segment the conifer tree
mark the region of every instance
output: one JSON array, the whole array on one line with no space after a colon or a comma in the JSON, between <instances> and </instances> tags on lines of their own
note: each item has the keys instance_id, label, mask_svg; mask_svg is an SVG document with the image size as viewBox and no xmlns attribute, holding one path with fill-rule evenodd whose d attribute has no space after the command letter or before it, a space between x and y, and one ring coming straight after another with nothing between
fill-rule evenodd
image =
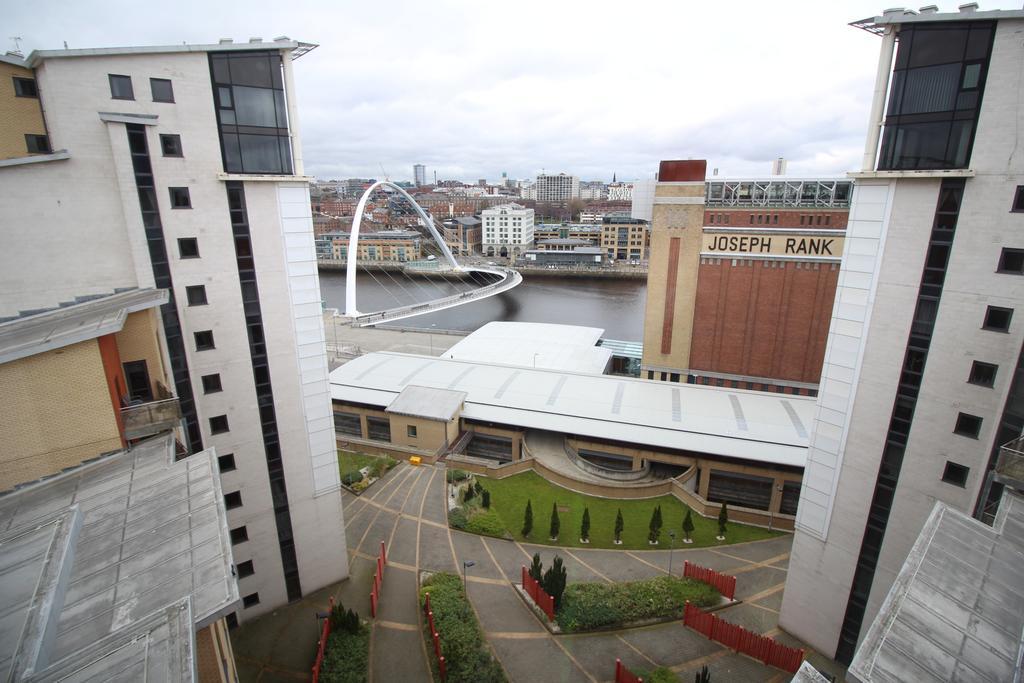
<instances>
[{"instance_id":1,"label":"conifer tree","mask_svg":"<svg viewBox=\"0 0 1024 683\"><path fill-rule=\"evenodd\" d=\"M614 533L614 539L616 544L621 543L621 534L624 528L624 522L621 510L619 507L617 514L615 522Z\"/></svg>"},{"instance_id":2,"label":"conifer tree","mask_svg":"<svg viewBox=\"0 0 1024 683\"><path fill-rule=\"evenodd\" d=\"M551 517L549 538L553 540L558 538L560 527L560 522L557 509L557 503L553 502L552 512Z\"/></svg>"},{"instance_id":3,"label":"conifer tree","mask_svg":"<svg viewBox=\"0 0 1024 683\"><path fill-rule=\"evenodd\" d=\"M490 509L490 493L487 489L483 489L481 495L482 507L486 509Z\"/></svg>"},{"instance_id":4,"label":"conifer tree","mask_svg":"<svg viewBox=\"0 0 1024 683\"><path fill-rule=\"evenodd\" d=\"M723 502L718 516L719 538L724 538L727 528L728 517L727 508L727 503Z\"/></svg>"},{"instance_id":5,"label":"conifer tree","mask_svg":"<svg viewBox=\"0 0 1024 683\"><path fill-rule=\"evenodd\" d=\"M589 507L585 507L581 524L580 537L583 542L589 542L590 518L589 511Z\"/></svg>"},{"instance_id":6,"label":"conifer tree","mask_svg":"<svg viewBox=\"0 0 1024 683\"><path fill-rule=\"evenodd\" d=\"M532 531L533 525L532 501L529 499L525 510L523 526L521 531L522 537L528 537Z\"/></svg>"},{"instance_id":7,"label":"conifer tree","mask_svg":"<svg viewBox=\"0 0 1024 683\"><path fill-rule=\"evenodd\" d=\"M532 563L528 572L533 579L539 582L543 579L543 569L541 559L539 553L535 553L532 560Z\"/></svg>"},{"instance_id":8,"label":"conifer tree","mask_svg":"<svg viewBox=\"0 0 1024 683\"><path fill-rule=\"evenodd\" d=\"M691 535L694 529L694 525L692 519L691 510L688 508L682 524L682 528L686 542L691 542Z\"/></svg>"},{"instance_id":9,"label":"conifer tree","mask_svg":"<svg viewBox=\"0 0 1024 683\"><path fill-rule=\"evenodd\" d=\"M656 507L652 512L651 518L649 524L649 531L648 540L651 545L655 544L658 542L660 535L660 528L658 522L658 508Z\"/></svg>"}]
</instances>

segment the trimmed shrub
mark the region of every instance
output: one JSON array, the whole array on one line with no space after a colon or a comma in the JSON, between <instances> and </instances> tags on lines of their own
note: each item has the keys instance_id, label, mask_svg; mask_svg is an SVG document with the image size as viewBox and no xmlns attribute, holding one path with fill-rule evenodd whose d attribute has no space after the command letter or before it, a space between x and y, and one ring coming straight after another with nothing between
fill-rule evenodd
<instances>
[{"instance_id":1,"label":"trimmed shrub","mask_svg":"<svg viewBox=\"0 0 1024 683\"><path fill-rule=\"evenodd\" d=\"M391 469L398 463L395 460L386 456L376 458L371 466L370 475L378 478Z\"/></svg>"},{"instance_id":2,"label":"trimmed shrub","mask_svg":"<svg viewBox=\"0 0 1024 683\"><path fill-rule=\"evenodd\" d=\"M589 507L585 507L582 519L580 535L581 540L588 541L589 539L590 522Z\"/></svg>"},{"instance_id":3,"label":"trimmed shrub","mask_svg":"<svg viewBox=\"0 0 1024 683\"><path fill-rule=\"evenodd\" d=\"M468 532L496 537L503 538L507 535L507 531L500 517L496 512L488 510L478 510L471 515L464 528Z\"/></svg>"},{"instance_id":4,"label":"trimmed shrub","mask_svg":"<svg viewBox=\"0 0 1024 683\"><path fill-rule=\"evenodd\" d=\"M532 531L533 525L533 521L532 502L528 499L527 505L525 509L523 526L520 534L524 537L528 537Z\"/></svg>"},{"instance_id":5,"label":"trimmed shrub","mask_svg":"<svg viewBox=\"0 0 1024 683\"><path fill-rule=\"evenodd\" d=\"M621 534L624 528L624 521L620 507L617 512L614 529L614 540L618 543L621 539Z\"/></svg>"},{"instance_id":6,"label":"trimmed shrub","mask_svg":"<svg viewBox=\"0 0 1024 683\"><path fill-rule=\"evenodd\" d=\"M557 509L557 503L553 502L549 532L549 538L554 539L558 538L560 530L560 522Z\"/></svg>"},{"instance_id":7,"label":"trimmed shrub","mask_svg":"<svg viewBox=\"0 0 1024 683\"><path fill-rule=\"evenodd\" d=\"M559 609L566 586L567 572L563 565L561 557L556 555L553 560L552 565L544 574L542 585L543 589L553 598L555 611Z\"/></svg>"},{"instance_id":8,"label":"trimmed shrub","mask_svg":"<svg viewBox=\"0 0 1024 683\"><path fill-rule=\"evenodd\" d=\"M453 528L464 530L466 529L468 522L468 518L464 509L462 508L456 508L449 511L448 516L449 525Z\"/></svg>"},{"instance_id":9,"label":"trimmed shrub","mask_svg":"<svg viewBox=\"0 0 1024 683\"><path fill-rule=\"evenodd\" d=\"M651 518L649 524L649 528L648 541L653 544L659 542L661 528L660 515L660 506L656 506L652 512Z\"/></svg>"},{"instance_id":10,"label":"trimmed shrub","mask_svg":"<svg viewBox=\"0 0 1024 683\"><path fill-rule=\"evenodd\" d=\"M459 482L464 480L468 478L469 474L465 471L457 469L450 469L446 471L446 478L449 483Z\"/></svg>"},{"instance_id":11,"label":"trimmed shrub","mask_svg":"<svg viewBox=\"0 0 1024 683\"><path fill-rule=\"evenodd\" d=\"M360 625L354 633L344 630L332 630L326 645L324 659L319 680L325 683L365 683L368 679L368 659L370 628Z\"/></svg>"},{"instance_id":12,"label":"trimmed shrub","mask_svg":"<svg viewBox=\"0 0 1024 683\"><path fill-rule=\"evenodd\" d=\"M688 508L686 514L682 523L682 528L684 535L684 539L691 540L691 535L694 529L694 524L692 520L691 510Z\"/></svg>"},{"instance_id":13,"label":"trimmed shrub","mask_svg":"<svg viewBox=\"0 0 1024 683\"><path fill-rule=\"evenodd\" d=\"M681 618L685 602L689 601L699 607L706 607L716 604L719 598L718 592L709 585L689 579L675 577L662 576L642 581L610 584L604 583L575 583L566 587L557 619L562 629L568 631L583 631L609 627L619 627L639 620L659 618Z\"/></svg>"},{"instance_id":14,"label":"trimmed shrub","mask_svg":"<svg viewBox=\"0 0 1024 683\"><path fill-rule=\"evenodd\" d=\"M728 516L727 507L727 503L723 501L718 517L719 536L725 536L727 528Z\"/></svg>"},{"instance_id":15,"label":"trimmed shrub","mask_svg":"<svg viewBox=\"0 0 1024 683\"><path fill-rule=\"evenodd\" d=\"M342 475L341 480L342 484L349 486L351 486L358 482L362 481L364 477L360 471L357 470L348 472Z\"/></svg>"},{"instance_id":16,"label":"trimmed shrub","mask_svg":"<svg viewBox=\"0 0 1024 683\"><path fill-rule=\"evenodd\" d=\"M488 509L490 508L490 493L487 489L483 489L481 495L481 504L483 508Z\"/></svg>"},{"instance_id":17,"label":"trimmed shrub","mask_svg":"<svg viewBox=\"0 0 1024 683\"><path fill-rule=\"evenodd\" d=\"M535 553L532 559L532 563L528 572L533 579L539 582L543 580L543 569L541 559L539 553Z\"/></svg>"},{"instance_id":18,"label":"trimmed shrub","mask_svg":"<svg viewBox=\"0 0 1024 683\"><path fill-rule=\"evenodd\" d=\"M422 608L425 593L429 592L435 623L441 638L441 649L447 663L447 682L452 683L506 683L507 679L501 667L490 654L475 615L465 595L461 578L454 574L443 572L432 575L419 592L419 602ZM430 659L435 680L437 680L436 659L431 653ZM431 642L429 633L426 642Z\"/></svg>"}]
</instances>

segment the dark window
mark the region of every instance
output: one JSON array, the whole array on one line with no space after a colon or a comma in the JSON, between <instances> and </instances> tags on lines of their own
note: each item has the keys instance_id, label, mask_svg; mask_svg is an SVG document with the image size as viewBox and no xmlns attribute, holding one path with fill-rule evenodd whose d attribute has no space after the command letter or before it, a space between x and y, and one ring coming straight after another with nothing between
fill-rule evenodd
<instances>
[{"instance_id":1,"label":"dark window","mask_svg":"<svg viewBox=\"0 0 1024 683\"><path fill-rule=\"evenodd\" d=\"M130 399L145 402L149 402L153 400L153 396L147 364L145 360L138 360L123 363L123 370L128 397Z\"/></svg>"},{"instance_id":2,"label":"dark window","mask_svg":"<svg viewBox=\"0 0 1024 683\"><path fill-rule=\"evenodd\" d=\"M259 604L260 602L259 594L260 593L256 592L243 597L243 608L249 608Z\"/></svg>"},{"instance_id":3,"label":"dark window","mask_svg":"<svg viewBox=\"0 0 1024 683\"><path fill-rule=\"evenodd\" d=\"M1024 212L1024 186L1017 186L1014 198L1012 209L1013 212Z\"/></svg>"},{"instance_id":4,"label":"dark window","mask_svg":"<svg viewBox=\"0 0 1024 683\"><path fill-rule=\"evenodd\" d=\"M181 259L196 258L200 257L197 238L178 238L179 256Z\"/></svg>"},{"instance_id":5,"label":"dark window","mask_svg":"<svg viewBox=\"0 0 1024 683\"><path fill-rule=\"evenodd\" d=\"M230 538L232 545L236 545L248 540L247 526L242 526L230 530Z\"/></svg>"},{"instance_id":6,"label":"dark window","mask_svg":"<svg viewBox=\"0 0 1024 683\"><path fill-rule=\"evenodd\" d=\"M204 393L205 394L215 393L222 391L222 385L220 375L216 373L215 374L205 375L201 377Z\"/></svg>"},{"instance_id":7,"label":"dark window","mask_svg":"<svg viewBox=\"0 0 1024 683\"><path fill-rule=\"evenodd\" d=\"M112 99L134 100L134 96L132 84L130 76L108 74Z\"/></svg>"},{"instance_id":8,"label":"dark window","mask_svg":"<svg viewBox=\"0 0 1024 683\"><path fill-rule=\"evenodd\" d=\"M1013 309L991 306L988 305L983 325L983 329L993 331L1008 332L1013 312Z\"/></svg>"},{"instance_id":9,"label":"dark window","mask_svg":"<svg viewBox=\"0 0 1024 683\"><path fill-rule=\"evenodd\" d=\"M38 98L38 91L35 79L14 76L13 80L15 95L18 97Z\"/></svg>"},{"instance_id":10,"label":"dark window","mask_svg":"<svg viewBox=\"0 0 1024 683\"><path fill-rule=\"evenodd\" d=\"M414 425L407 425L407 436L411 438L417 438L417 427Z\"/></svg>"},{"instance_id":11,"label":"dark window","mask_svg":"<svg viewBox=\"0 0 1024 683\"><path fill-rule=\"evenodd\" d=\"M41 153L46 154L51 152L49 140L47 135L27 134L25 136L27 152L32 153Z\"/></svg>"},{"instance_id":12,"label":"dark window","mask_svg":"<svg viewBox=\"0 0 1024 683\"><path fill-rule=\"evenodd\" d=\"M942 481L954 485L961 487L965 487L970 468L947 460L942 477Z\"/></svg>"},{"instance_id":13,"label":"dark window","mask_svg":"<svg viewBox=\"0 0 1024 683\"><path fill-rule=\"evenodd\" d=\"M189 189L186 187L171 187L169 190L172 209L188 209L192 208L190 198Z\"/></svg>"},{"instance_id":14,"label":"dark window","mask_svg":"<svg viewBox=\"0 0 1024 683\"><path fill-rule=\"evenodd\" d=\"M251 576L255 573L253 562L252 560L248 560L236 565L236 571L239 578L245 578Z\"/></svg>"},{"instance_id":15,"label":"dark window","mask_svg":"<svg viewBox=\"0 0 1024 683\"><path fill-rule=\"evenodd\" d=\"M234 611L225 617L225 620L230 631L238 627L238 620L237 615Z\"/></svg>"},{"instance_id":16,"label":"dark window","mask_svg":"<svg viewBox=\"0 0 1024 683\"><path fill-rule=\"evenodd\" d=\"M166 79L150 78L152 98L153 102L162 102L173 103L174 99L171 79Z\"/></svg>"},{"instance_id":17,"label":"dark window","mask_svg":"<svg viewBox=\"0 0 1024 683\"><path fill-rule=\"evenodd\" d=\"M229 431L228 419L226 415L220 415L209 418L210 429L212 434L224 433Z\"/></svg>"},{"instance_id":18,"label":"dark window","mask_svg":"<svg viewBox=\"0 0 1024 683\"><path fill-rule=\"evenodd\" d=\"M201 351L210 350L215 348L214 337L213 332L209 330L204 331L199 331L194 333L195 343L197 351Z\"/></svg>"},{"instance_id":19,"label":"dark window","mask_svg":"<svg viewBox=\"0 0 1024 683\"><path fill-rule=\"evenodd\" d=\"M233 491L235 492L228 493L224 495L225 507L228 510L237 508L242 506L242 497L240 491Z\"/></svg>"},{"instance_id":20,"label":"dark window","mask_svg":"<svg viewBox=\"0 0 1024 683\"><path fill-rule=\"evenodd\" d=\"M237 469L235 458L233 454L227 454L222 456L218 456L218 461L219 469L221 473L233 471Z\"/></svg>"},{"instance_id":21,"label":"dark window","mask_svg":"<svg viewBox=\"0 0 1024 683\"><path fill-rule=\"evenodd\" d=\"M390 427L390 421L386 418L367 416L367 432L370 439L379 441L390 442L391 438Z\"/></svg>"},{"instance_id":22,"label":"dark window","mask_svg":"<svg viewBox=\"0 0 1024 683\"><path fill-rule=\"evenodd\" d=\"M978 438L982 422L982 418L977 416L959 412L954 430L956 434L972 438Z\"/></svg>"},{"instance_id":23,"label":"dark window","mask_svg":"<svg viewBox=\"0 0 1024 683\"><path fill-rule=\"evenodd\" d=\"M162 153L164 157L183 157L180 135L176 134L161 134L160 138Z\"/></svg>"},{"instance_id":24,"label":"dark window","mask_svg":"<svg viewBox=\"0 0 1024 683\"><path fill-rule=\"evenodd\" d=\"M971 370L968 382L974 384L989 387L993 386L998 366L993 364L978 361L974 361Z\"/></svg>"},{"instance_id":25,"label":"dark window","mask_svg":"<svg viewBox=\"0 0 1024 683\"><path fill-rule=\"evenodd\" d=\"M1001 254L997 271L1001 273L1024 274L1024 250L1020 249L1003 248Z\"/></svg>"},{"instance_id":26,"label":"dark window","mask_svg":"<svg viewBox=\"0 0 1024 683\"><path fill-rule=\"evenodd\" d=\"M205 287L206 286L200 285L194 286L186 286L186 292L187 300L189 306L207 305L208 303Z\"/></svg>"}]
</instances>

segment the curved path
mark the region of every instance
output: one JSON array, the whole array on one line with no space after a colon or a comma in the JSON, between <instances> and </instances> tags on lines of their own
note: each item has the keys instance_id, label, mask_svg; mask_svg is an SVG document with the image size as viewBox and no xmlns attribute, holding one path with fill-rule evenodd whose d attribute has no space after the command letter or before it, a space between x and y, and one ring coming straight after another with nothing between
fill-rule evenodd
<instances>
[{"instance_id":1,"label":"curved path","mask_svg":"<svg viewBox=\"0 0 1024 683\"><path fill-rule=\"evenodd\" d=\"M296 644L295 624L305 624L312 609L326 609L327 595L333 595L369 618L369 593L377 550L382 540L389 550L382 595L371 638L370 681L429 681L428 651L420 632L416 580L419 570L460 572L465 559L475 563L468 573L468 594L492 649L512 681L608 681L613 678L615 657L634 670L668 666L689 681L694 670L708 664L713 680L786 681L791 676L734 653L675 622L643 628L583 635L551 636L519 598L512 584L536 551L548 566L555 554L563 556L570 581L618 581L648 578L667 572L670 552L555 548L477 536L449 529L446 523L446 489L443 465L416 467L401 463L359 498L345 492L343 499L351 572L350 579L304 600L290 622L284 617L275 629L266 616L238 629L232 637L243 680L298 680L307 667L282 664L289 650L268 644L274 637ZM738 576L737 598L743 602L720 613L728 620L795 645L803 646L776 628L792 537L783 537L711 549L675 550L673 560L674 573L680 573L684 559ZM252 626L268 623L260 632Z\"/></svg>"}]
</instances>

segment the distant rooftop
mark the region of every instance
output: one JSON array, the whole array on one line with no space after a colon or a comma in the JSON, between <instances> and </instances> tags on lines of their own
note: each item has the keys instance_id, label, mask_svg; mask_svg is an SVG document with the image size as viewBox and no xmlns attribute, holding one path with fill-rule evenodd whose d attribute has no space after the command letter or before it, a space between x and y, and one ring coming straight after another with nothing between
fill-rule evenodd
<instances>
[{"instance_id":1,"label":"distant rooftop","mask_svg":"<svg viewBox=\"0 0 1024 683\"><path fill-rule=\"evenodd\" d=\"M29 67L34 68L41 62L48 59L111 56L141 54L161 54L190 52L199 53L269 49L287 50L292 52L292 58L295 59L317 47L317 44L293 40L286 36L280 36L271 41L265 41L257 37L251 38L247 41L235 43L232 39L222 39L216 44L183 44L159 46L145 46L40 50L33 50L25 61Z\"/></svg>"},{"instance_id":2,"label":"distant rooftop","mask_svg":"<svg viewBox=\"0 0 1024 683\"><path fill-rule=\"evenodd\" d=\"M1024 626L1024 498L1010 489L1006 489L993 528L940 502L934 508L855 655L846 676L855 683L877 683L893 681L937 682L968 681L1001 682L1020 681Z\"/></svg>"},{"instance_id":3,"label":"distant rooftop","mask_svg":"<svg viewBox=\"0 0 1024 683\"><path fill-rule=\"evenodd\" d=\"M405 387L397 397L386 407L384 412L407 416L423 418L436 421L450 421L458 412L467 396L465 392L410 385Z\"/></svg>"},{"instance_id":4,"label":"distant rooftop","mask_svg":"<svg viewBox=\"0 0 1024 683\"><path fill-rule=\"evenodd\" d=\"M494 362L533 368L562 370L580 372L603 373L608 364L611 355L610 351L598 348L597 343L604 331L600 328L542 323L499 322L486 324L451 347L443 354L443 358L471 361Z\"/></svg>"},{"instance_id":5,"label":"distant rooftop","mask_svg":"<svg viewBox=\"0 0 1024 683\"><path fill-rule=\"evenodd\" d=\"M6 680L73 680L78 681L193 680L195 657L193 633L237 608L239 598L219 474L212 448L176 462L174 438L169 435L140 443L131 449L104 456L0 496L0 629L0 668Z\"/></svg>"},{"instance_id":6,"label":"distant rooftop","mask_svg":"<svg viewBox=\"0 0 1024 683\"><path fill-rule=\"evenodd\" d=\"M851 22L851 26L864 29L872 33L881 34L886 26L906 24L938 22L986 21L1024 18L1024 10L986 10L982 11L977 3L967 3L959 6L959 12L939 12L937 5L930 5L923 7L918 11L906 8L896 8L886 9L881 16L870 17L859 21Z\"/></svg>"}]
</instances>

